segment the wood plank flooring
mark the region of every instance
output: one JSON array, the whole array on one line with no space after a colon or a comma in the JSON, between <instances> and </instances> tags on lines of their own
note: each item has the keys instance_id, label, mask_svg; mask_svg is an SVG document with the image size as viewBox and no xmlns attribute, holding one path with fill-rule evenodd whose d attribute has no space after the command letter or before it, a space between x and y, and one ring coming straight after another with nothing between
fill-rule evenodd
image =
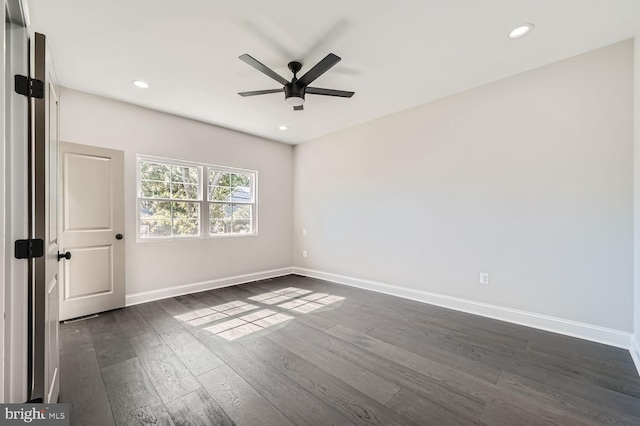
<instances>
[{"instance_id":1,"label":"wood plank flooring","mask_svg":"<svg viewBox=\"0 0 640 426\"><path fill-rule=\"evenodd\" d=\"M100 314L98 318L60 325L61 371L60 402L71 403L71 425L103 425L386 425L640 425L640 379L628 351L577 339L305 277L289 276L173 298Z\"/></svg>"}]
</instances>

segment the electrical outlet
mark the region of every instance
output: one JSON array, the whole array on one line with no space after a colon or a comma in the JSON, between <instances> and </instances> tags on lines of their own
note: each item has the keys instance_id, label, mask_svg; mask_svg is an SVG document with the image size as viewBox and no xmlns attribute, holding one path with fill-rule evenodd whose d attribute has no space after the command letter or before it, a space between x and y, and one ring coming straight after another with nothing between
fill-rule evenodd
<instances>
[{"instance_id":1,"label":"electrical outlet","mask_svg":"<svg viewBox=\"0 0 640 426\"><path fill-rule=\"evenodd\" d=\"M305 250L302 251L302 255L305 259L307 256L307 251Z\"/></svg>"},{"instance_id":2,"label":"electrical outlet","mask_svg":"<svg viewBox=\"0 0 640 426\"><path fill-rule=\"evenodd\" d=\"M307 235L307 230L308 229L304 228L302 230L302 235L305 236Z\"/></svg>"},{"instance_id":3,"label":"electrical outlet","mask_svg":"<svg viewBox=\"0 0 640 426\"><path fill-rule=\"evenodd\" d=\"M488 285L490 280L489 279L489 273L483 272L482 271L479 275L479 283L482 284Z\"/></svg>"}]
</instances>

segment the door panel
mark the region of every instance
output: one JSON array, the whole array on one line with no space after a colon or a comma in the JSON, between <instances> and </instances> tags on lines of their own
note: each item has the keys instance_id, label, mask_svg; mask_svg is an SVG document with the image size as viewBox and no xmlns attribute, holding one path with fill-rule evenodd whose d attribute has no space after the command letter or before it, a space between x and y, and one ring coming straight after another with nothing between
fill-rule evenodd
<instances>
[{"instance_id":1,"label":"door panel","mask_svg":"<svg viewBox=\"0 0 640 426\"><path fill-rule=\"evenodd\" d=\"M64 198L65 202L64 217L64 231L71 231L112 230L112 220L111 213L113 209L111 194L111 172L112 168L111 159L102 157L68 153L64 159L64 172L65 178L63 182L65 192L68 196Z\"/></svg>"},{"instance_id":2,"label":"door panel","mask_svg":"<svg viewBox=\"0 0 640 426\"><path fill-rule=\"evenodd\" d=\"M62 270L63 286L60 301L60 319L68 319L123 307L125 302L124 240L115 237L124 232L124 153L120 151L64 142L60 144L62 172L61 181L62 205L62 220L61 247L72 254L71 260L67 261Z\"/></svg>"},{"instance_id":3,"label":"door panel","mask_svg":"<svg viewBox=\"0 0 640 426\"><path fill-rule=\"evenodd\" d=\"M65 301L90 296L102 295L106 293L112 293L114 290L112 271L113 267L111 246L102 246L98 247L85 247L81 248L73 247L66 248L73 253L73 261L66 264L63 271L65 279ZM73 283L82 283L82 286L71 284Z\"/></svg>"},{"instance_id":4,"label":"door panel","mask_svg":"<svg viewBox=\"0 0 640 426\"><path fill-rule=\"evenodd\" d=\"M48 129L49 151L48 155L49 185L49 196L46 200L49 213L49 244L57 247L58 243L58 164L59 160L58 156L59 142L59 103L56 89L50 78L48 84Z\"/></svg>"},{"instance_id":5,"label":"door panel","mask_svg":"<svg viewBox=\"0 0 640 426\"><path fill-rule=\"evenodd\" d=\"M57 402L59 384L58 363L58 323L59 291L58 232L57 204L58 192L58 164L59 106L56 82L46 42L46 38L43 34L35 33L31 43L32 49L32 77L43 82L45 89L44 98L31 98L30 124L32 136L30 141L31 159L30 168L31 172L30 237L44 241L44 256L33 261L33 285L31 293L30 315L32 319L31 344L31 385L30 399L41 400L46 403Z\"/></svg>"},{"instance_id":6,"label":"door panel","mask_svg":"<svg viewBox=\"0 0 640 426\"><path fill-rule=\"evenodd\" d=\"M49 59L47 63L48 89L47 110L47 119L49 148L48 157L48 174L49 191L46 199L49 222L48 227L48 268L47 275L50 279L47 293L46 310L46 331L45 336L47 348L46 370L48 387L47 402L57 402L59 390L58 370L59 366L58 337L59 315L59 276L60 268L58 256L58 170L59 160L58 156L59 144L59 104L57 92L57 88L54 84L55 80L50 71L51 67Z\"/></svg>"}]
</instances>

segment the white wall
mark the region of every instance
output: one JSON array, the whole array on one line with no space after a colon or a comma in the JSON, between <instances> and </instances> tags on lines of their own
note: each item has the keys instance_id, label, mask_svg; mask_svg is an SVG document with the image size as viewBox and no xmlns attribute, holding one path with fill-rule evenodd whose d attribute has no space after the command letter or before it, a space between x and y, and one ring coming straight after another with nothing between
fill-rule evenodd
<instances>
[{"instance_id":1,"label":"white wall","mask_svg":"<svg viewBox=\"0 0 640 426\"><path fill-rule=\"evenodd\" d=\"M126 280L128 294L288 267L292 265L292 147L252 136L85 93L63 88L61 92L61 141L125 150ZM258 195L259 199L258 212L259 236L205 239L165 242L136 242L136 154L145 154L257 170L259 178Z\"/></svg>"},{"instance_id":2,"label":"white wall","mask_svg":"<svg viewBox=\"0 0 640 426\"><path fill-rule=\"evenodd\" d=\"M633 328L633 44L629 40L377 120L294 147L294 266L447 295L628 332ZM491 273L490 286L479 285L478 274L483 271ZM301 256L302 249L309 251L307 259ZM309 232L304 238L301 231L304 226Z\"/></svg>"}]
</instances>

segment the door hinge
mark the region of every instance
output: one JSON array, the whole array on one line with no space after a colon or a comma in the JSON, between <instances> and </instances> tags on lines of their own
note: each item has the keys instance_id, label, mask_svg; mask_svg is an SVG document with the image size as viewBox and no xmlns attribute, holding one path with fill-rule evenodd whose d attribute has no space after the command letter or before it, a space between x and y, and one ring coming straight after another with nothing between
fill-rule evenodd
<instances>
[{"instance_id":1,"label":"door hinge","mask_svg":"<svg viewBox=\"0 0 640 426\"><path fill-rule=\"evenodd\" d=\"M29 77L21 75L15 75L15 89L16 93L29 97L40 99L44 98L44 85L43 81L37 79L33 79Z\"/></svg>"},{"instance_id":2,"label":"door hinge","mask_svg":"<svg viewBox=\"0 0 640 426\"><path fill-rule=\"evenodd\" d=\"M27 239L23 240L15 240L15 258L19 259L38 258L44 256L44 241L41 239Z\"/></svg>"}]
</instances>

